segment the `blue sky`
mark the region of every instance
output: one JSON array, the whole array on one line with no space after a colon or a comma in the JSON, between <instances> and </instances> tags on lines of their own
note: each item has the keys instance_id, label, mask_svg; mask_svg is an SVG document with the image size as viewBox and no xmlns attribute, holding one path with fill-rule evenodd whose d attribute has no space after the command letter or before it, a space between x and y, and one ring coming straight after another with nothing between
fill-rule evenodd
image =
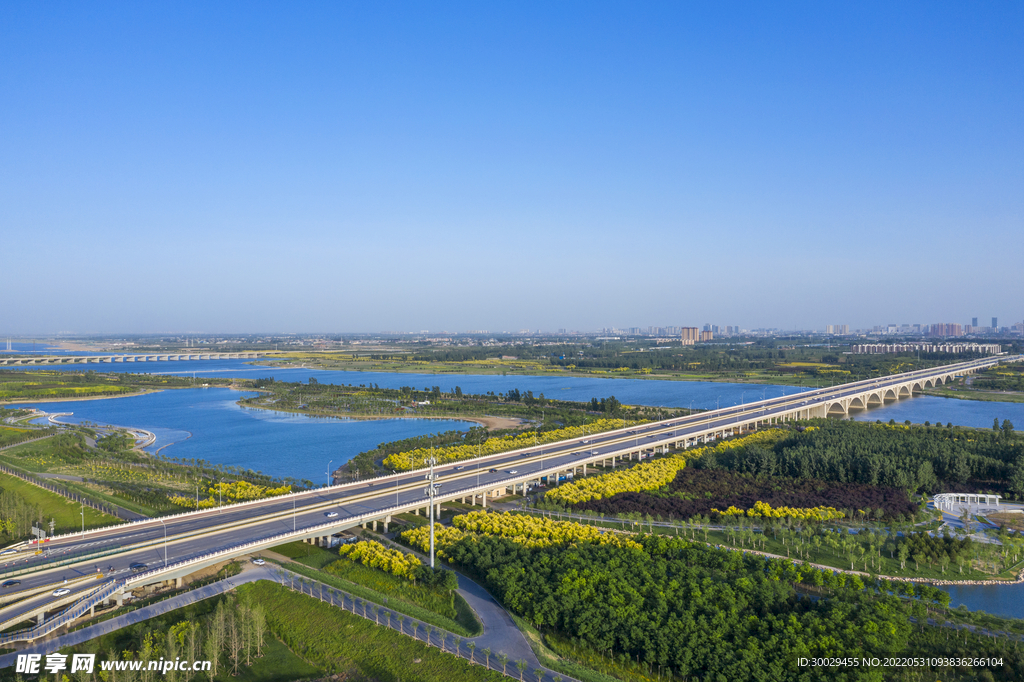
<instances>
[{"instance_id":1,"label":"blue sky","mask_svg":"<svg viewBox=\"0 0 1024 682\"><path fill-rule=\"evenodd\" d=\"M989 319L1022 320L1020 245L1024 227L1024 4L1007 2L971 3L604 3L588 1L491 3L4 3L0 8L0 284L5 292L0 333L12 333L593 329L609 326L728 324L793 328Z\"/></svg>"}]
</instances>

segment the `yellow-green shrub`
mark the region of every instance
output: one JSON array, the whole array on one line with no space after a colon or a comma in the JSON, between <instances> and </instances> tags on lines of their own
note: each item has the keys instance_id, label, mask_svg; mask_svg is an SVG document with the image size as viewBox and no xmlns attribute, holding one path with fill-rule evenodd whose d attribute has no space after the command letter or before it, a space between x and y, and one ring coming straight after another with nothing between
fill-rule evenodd
<instances>
[{"instance_id":1,"label":"yellow-green shrub","mask_svg":"<svg viewBox=\"0 0 1024 682\"><path fill-rule=\"evenodd\" d=\"M400 551L386 548L377 542L367 541L361 541L354 544L344 545L338 550L340 555L370 567L379 569L397 576L407 578L411 580L415 578L415 570L422 565L417 557Z\"/></svg>"},{"instance_id":2,"label":"yellow-green shrub","mask_svg":"<svg viewBox=\"0 0 1024 682\"><path fill-rule=\"evenodd\" d=\"M750 445L766 445L774 443L786 433L780 429L770 429L732 440L722 442L713 447L694 448L669 457L641 463L631 468L577 481L560 486L546 493L547 499L567 504L576 504L592 500L598 500L625 492L639 492L659 489L669 484L686 465L687 460L696 458L707 452L720 452Z\"/></svg>"},{"instance_id":3,"label":"yellow-green shrub","mask_svg":"<svg viewBox=\"0 0 1024 682\"><path fill-rule=\"evenodd\" d=\"M447 463L529 447L535 444L556 442L585 435L583 426L573 426L537 434L529 432L488 439L480 445L456 445L434 449L424 448L393 454L384 459L385 466L392 469L406 471L424 466L428 458L433 455L439 463ZM620 419L601 419L586 425L586 434L615 430L644 423L643 421L628 421Z\"/></svg>"}]
</instances>

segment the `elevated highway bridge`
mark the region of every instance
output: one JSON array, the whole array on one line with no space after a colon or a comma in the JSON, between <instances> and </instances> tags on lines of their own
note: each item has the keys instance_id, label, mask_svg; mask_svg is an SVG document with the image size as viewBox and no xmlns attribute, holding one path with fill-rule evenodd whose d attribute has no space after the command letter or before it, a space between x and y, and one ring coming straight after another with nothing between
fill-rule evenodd
<instances>
[{"instance_id":1,"label":"elevated highway bridge","mask_svg":"<svg viewBox=\"0 0 1024 682\"><path fill-rule=\"evenodd\" d=\"M116 363L172 361L220 360L229 359L257 359L261 354L254 352L226 353L196 352L182 353L161 353L94 355L73 356L69 355L33 356L0 356L0 366L51 365Z\"/></svg>"},{"instance_id":2,"label":"elevated highway bridge","mask_svg":"<svg viewBox=\"0 0 1024 682\"><path fill-rule=\"evenodd\" d=\"M0 620L6 627L34 619L37 626L1 636L0 645L37 638L89 612L102 600L121 600L125 592L139 586L176 581L202 568L295 540L324 541L336 532L359 526L388 527L394 514L428 510L424 469L265 499L54 537L43 543L22 543L0 552L0 581L16 580L20 583L1 589ZM1024 356L1001 356L860 381L701 413L443 465L436 467L440 491L434 503L458 501L486 507L489 499L567 476L587 473L589 466L612 468L627 462L793 420L845 415L854 410L901 399L1002 362L1020 361ZM65 581L72 592L47 602L48 587Z\"/></svg>"}]
</instances>

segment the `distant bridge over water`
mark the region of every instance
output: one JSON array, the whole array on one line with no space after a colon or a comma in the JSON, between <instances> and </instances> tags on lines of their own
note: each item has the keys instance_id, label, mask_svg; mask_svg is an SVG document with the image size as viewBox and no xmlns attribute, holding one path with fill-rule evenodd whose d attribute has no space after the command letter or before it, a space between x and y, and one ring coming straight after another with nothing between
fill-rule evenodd
<instances>
[{"instance_id":1,"label":"distant bridge over water","mask_svg":"<svg viewBox=\"0 0 1024 682\"><path fill-rule=\"evenodd\" d=\"M64 355L38 356L4 357L0 356L0 366L89 364L139 362L216 360L237 359L257 359L261 354L254 352L228 353L202 353L190 352L188 353L156 353L122 354L78 356Z\"/></svg>"}]
</instances>

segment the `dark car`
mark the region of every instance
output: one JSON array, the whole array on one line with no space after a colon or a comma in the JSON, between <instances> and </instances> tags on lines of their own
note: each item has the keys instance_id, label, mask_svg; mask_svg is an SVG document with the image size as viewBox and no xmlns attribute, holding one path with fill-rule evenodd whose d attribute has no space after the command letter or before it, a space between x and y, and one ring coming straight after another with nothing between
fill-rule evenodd
<instances>
[{"instance_id":1,"label":"dark car","mask_svg":"<svg viewBox=\"0 0 1024 682\"><path fill-rule=\"evenodd\" d=\"M0 588L7 588L16 586L21 584L20 580L13 579L11 580L7 580L1 583L0 584Z\"/></svg>"},{"instance_id":2,"label":"dark car","mask_svg":"<svg viewBox=\"0 0 1024 682\"><path fill-rule=\"evenodd\" d=\"M139 572L144 571L148 568L147 564L139 562L133 562L130 566L130 570L133 572Z\"/></svg>"},{"instance_id":3,"label":"dark car","mask_svg":"<svg viewBox=\"0 0 1024 682\"><path fill-rule=\"evenodd\" d=\"M499 469L493 468L488 471L491 473L497 473Z\"/></svg>"}]
</instances>

